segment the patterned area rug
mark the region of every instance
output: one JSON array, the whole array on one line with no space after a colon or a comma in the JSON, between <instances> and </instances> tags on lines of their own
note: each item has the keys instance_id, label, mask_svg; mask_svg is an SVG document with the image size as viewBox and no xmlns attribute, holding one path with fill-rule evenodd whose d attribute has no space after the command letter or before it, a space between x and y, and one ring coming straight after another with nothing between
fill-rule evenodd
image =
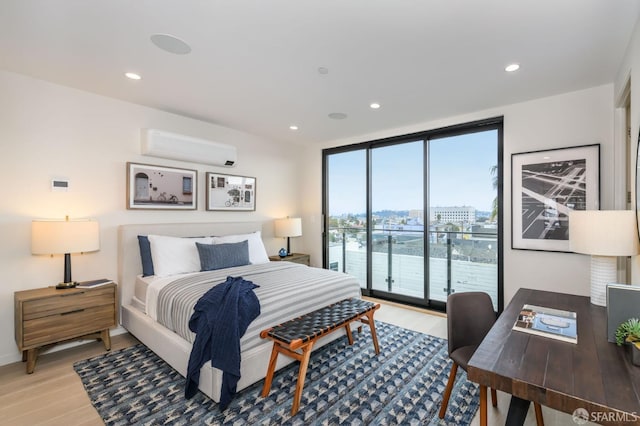
<instances>
[{"instance_id":1,"label":"patterned area rug","mask_svg":"<svg viewBox=\"0 0 640 426\"><path fill-rule=\"evenodd\" d=\"M299 412L291 418L290 412L298 369L297 361L276 373L269 396L261 398L262 381L238 393L228 408L221 413L216 403L201 393L189 400L184 399L184 378L142 344L78 362L74 365L93 404L107 425L141 424L146 425L333 425L465 425L470 423L478 408L478 386L466 380L465 372L460 368L445 420L439 420L438 413L451 364L448 357L446 340L376 321L381 353L376 357L368 328L364 325L362 333L354 333L354 346L349 346L346 338L341 338L313 352L310 360Z\"/></svg>"}]
</instances>

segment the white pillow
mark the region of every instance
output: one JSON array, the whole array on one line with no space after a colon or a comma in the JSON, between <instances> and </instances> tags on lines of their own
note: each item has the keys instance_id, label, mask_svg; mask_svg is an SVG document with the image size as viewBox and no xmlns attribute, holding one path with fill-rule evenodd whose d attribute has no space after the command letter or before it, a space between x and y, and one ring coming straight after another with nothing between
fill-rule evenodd
<instances>
[{"instance_id":1,"label":"white pillow","mask_svg":"<svg viewBox=\"0 0 640 426\"><path fill-rule=\"evenodd\" d=\"M212 244L212 237L191 238L175 237L155 235L149 235L148 238L150 243L151 253L154 269L155 276L161 277L183 273L195 272L199 272L201 269L199 254L195 243Z\"/></svg>"},{"instance_id":2,"label":"white pillow","mask_svg":"<svg viewBox=\"0 0 640 426\"><path fill-rule=\"evenodd\" d=\"M261 231L255 231L257 232L246 234L239 234L217 237L213 237L213 244L230 243L238 243L246 240L248 241L249 257L251 264L269 263L269 259L261 237Z\"/></svg>"}]
</instances>

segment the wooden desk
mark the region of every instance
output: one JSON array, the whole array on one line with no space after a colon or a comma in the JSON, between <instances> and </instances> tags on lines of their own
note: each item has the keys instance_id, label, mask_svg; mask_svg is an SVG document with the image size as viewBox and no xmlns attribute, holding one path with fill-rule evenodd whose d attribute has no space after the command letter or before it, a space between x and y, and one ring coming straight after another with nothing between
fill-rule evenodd
<instances>
[{"instance_id":1,"label":"wooden desk","mask_svg":"<svg viewBox=\"0 0 640 426\"><path fill-rule=\"evenodd\" d=\"M571 414L578 408L587 409L590 421L607 424L640 424L640 367L633 366L625 349L607 341L606 308L591 305L588 297L527 289L520 289L489 332L471 359L468 365L468 379L477 383ZM520 310L525 303L577 312L578 344L567 343L553 339L511 330Z\"/></svg>"}]
</instances>

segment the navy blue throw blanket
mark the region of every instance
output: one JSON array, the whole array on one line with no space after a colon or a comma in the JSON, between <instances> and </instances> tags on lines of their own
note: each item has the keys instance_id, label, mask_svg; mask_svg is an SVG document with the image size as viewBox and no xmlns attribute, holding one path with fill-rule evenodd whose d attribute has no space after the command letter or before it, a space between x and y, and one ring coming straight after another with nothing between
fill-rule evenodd
<instances>
[{"instance_id":1,"label":"navy blue throw blanket","mask_svg":"<svg viewBox=\"0 0 640 426\"><path fill-rule=\"evenodd\" d=\"M246 331L249 325L260 313L260 306L259 301L253 290L259 286L240 277L233 277L229 276L225 282L210 289L199 299L194 308L194 312L189 321L189 327L196 335L188 365L185 394L187 400L195 395L198 389L200 369L210 359L212 366L221 370L223 374L220 402L220 408L224 411L236 392L237 384L240 378L240 339Z\"/></svg>"}]
</instances>

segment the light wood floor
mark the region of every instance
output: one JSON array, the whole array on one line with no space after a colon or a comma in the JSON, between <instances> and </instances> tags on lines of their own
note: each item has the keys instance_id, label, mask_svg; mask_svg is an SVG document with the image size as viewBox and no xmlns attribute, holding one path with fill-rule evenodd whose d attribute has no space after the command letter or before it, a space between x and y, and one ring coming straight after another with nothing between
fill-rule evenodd
<instances>
[{"instance_id":1,"label":"light wood floor","mask_svg":"<svg viewBox=\"0 0 640 426\"><path fill-rule=\"evenodd\" d=\"M19 362L0 367L0 425L22 426L47 425L52 426L101 425L102 421L88 399L79 377L72 368L73 363L105 352L102 342L92 342L79 346L39 356L34 374L26 375L24 364ZM382 306L375 319L436 336L446 338L446 317L438 313L430 313L422 309L404 307L391 303L381 302ZM494 409L489 403L489 425L503 425L509 403L509 395L498 392L498 407ZM546 426L575 424L569 415L542 407ZM128 334L112 336L112 351L138 343L136 339ZM526 426L535 426L535 417L531 408L527 419ZM471 425L479 425L478 415Z\"/></svg>"}]
</instances>

